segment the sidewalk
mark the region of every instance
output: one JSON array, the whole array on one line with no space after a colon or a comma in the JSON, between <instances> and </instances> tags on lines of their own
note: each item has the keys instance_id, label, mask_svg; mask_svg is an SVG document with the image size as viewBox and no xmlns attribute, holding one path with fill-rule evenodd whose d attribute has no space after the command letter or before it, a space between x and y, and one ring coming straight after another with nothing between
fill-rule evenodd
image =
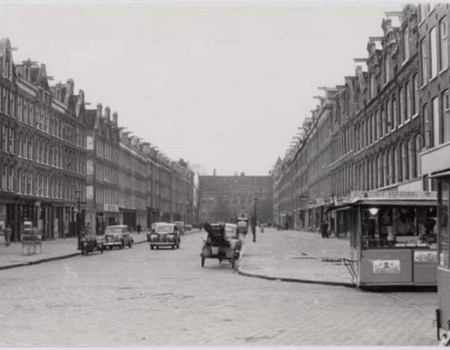
<instances>
[{"instance_id":1,"label":"sidewalk","mask_svg":"<svg viewBox=\"0 0 450 350\"><path fill-rule=\"evenodd\" d=\"M276 280L343 286L353 287L349 273L346 267L339 259L343 258L349 258L350 246L348 239L341 239L333 238L323 239L319 233L292 231L281 231L271 228L266 228L264 233L260 233L259 227L256 234L256 243L252 242L253 238L251 232L248 233L243 248L238 266L238 272L243 275Z\"/></svg>"},{"instance_id":2,"label":"sidewalk","mask_svg":"<svg viewBox=\"0 0 450 350\"><path fill-rule=\"evenodd\" d=\"M58 239L42 242L42 253L33 255L22 255L22 243L11 243L9 247L6 247L2 240L0 244L0 270L46 262L61 259L73 257L82 254L77 249L77 238L67 238L63 239ZM133 235L134 244L138 244L147 242L146 232L142 232L138 234L134 232ZM193 230L185 234L188 234L198 232L198 230Z\"/></svg>"}]
</instances>

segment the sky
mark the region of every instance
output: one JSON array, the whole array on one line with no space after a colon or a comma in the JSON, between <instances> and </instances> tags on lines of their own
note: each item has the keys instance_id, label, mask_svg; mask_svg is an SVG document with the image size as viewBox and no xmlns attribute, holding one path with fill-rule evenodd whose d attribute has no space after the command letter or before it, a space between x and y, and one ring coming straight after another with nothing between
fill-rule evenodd
<instances>
[{"instance_id":1,"label":"sky","mask_svg":"<svg viewBox=\"0 0 450 350\"><path fill-rule=\"evenodd\" d=\"M0 4L0 38L8 37L16 50L13 57L16 63L29 58L46 65L48 75L53 77L51 84L74 79L76 92L81 89L93 110L99 102L118 113L119 123L140 138L154 145L171 159L183 158L203 174L231 175L243 172L247 175L267 175L278 157L283 157L297 129L318 103L313 97L321 94L317 87L343 85L344 76L354 75L355 69L353 58L366 58L368 36L382 36L381 24L386 12L401 10L400 4L338 4L308 5L299 3L267 4L248 1L234 4L152 3L120 4L12 5Z\"/></svg>"}]
</instances>

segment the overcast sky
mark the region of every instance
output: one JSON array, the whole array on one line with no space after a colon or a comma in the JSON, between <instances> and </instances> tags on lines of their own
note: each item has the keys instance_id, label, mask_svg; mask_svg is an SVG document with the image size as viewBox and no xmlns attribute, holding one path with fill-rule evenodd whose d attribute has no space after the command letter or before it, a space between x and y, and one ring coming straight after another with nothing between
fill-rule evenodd
<instances>
[{"instance_id":1,"label":"overcast sky","mask_svg":"<svg viewBox=\"0 0 450 350\"><path fill-rule=\"evenodd\" d=\"M292 4L284 5L254 4L244 5L143 4L132 6L103 5L97 6L0 6L0 37L8 37L18 50L13 53L15 62L30 58L46 65L48 74L54 77L53 83L74 79L76 91L83 89L92 109L100 102L118 113L120 126L125 126L135 135L155 145L172 159L182 158L200 166L207 175L215 168L218 175L231 175L236 172L244 172L249 175L266 175L278 157L284 155L297 128L318 102L312 98L319 94L317 87L343 84L343 76L354 75L353 58L367 57L366 47L368 36L382 36L381 23L386 11L399 10L402 6L393 4L362 5L312 5Z\"/></svg>"}]
</instances>

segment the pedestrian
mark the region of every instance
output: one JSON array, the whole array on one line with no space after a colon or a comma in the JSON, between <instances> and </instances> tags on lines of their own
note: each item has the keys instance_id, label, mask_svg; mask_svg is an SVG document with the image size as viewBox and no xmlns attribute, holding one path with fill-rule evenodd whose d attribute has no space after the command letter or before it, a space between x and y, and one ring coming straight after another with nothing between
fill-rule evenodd
<instances>
[{"instance_id":1,"label":"pedestrian","mask_svg":"<svg viewBox=\"0 0 450 350\"><path fill-rule=\"evenodd\" d=\"M85 231L86 236L90 236L92 233L92 231L91 226L89 221L86 226Z\"/></svg>"},{"instance_id":2,"label":"pedestrian","mask_svg":"<svg viewBox=\"0 0 450 350\"><path fill-rule=\"evenodd\" d=\"M11 240L12 230L10 226L11 225L7 225L6 229L4 230L5 238L5 245L8 247L10 244Z\"/></svg>"},{"instance_id":3,"label":"pedestrian","mask_svg":"<svg viewBox=\"0 0 450 350\"><path fill-rule=\"evenodd\" d=\"M252 225L251 226L253 238L253 242L256 242L256 222L254 221L252 221Z\"/></svg>"},{"instance_id":4,"label":"pedestrian","mask_svg":"<svg viewBox=\"0 0 450 350\"><path fill-rule=\"evenodd\" d=\"M321 234L323 239L324 238L329 238L328 233L328 224L326 220L324 220L321 225L320 228Z\"/></svg>"},{"instance_id":5,"label":"pedestrian","mask_svg":"<svg viewBox=\"0 0 450 350\"><path fill-rule=\"evenodd\" d=\"M137 227L137 233L140 234L142 229L140 224L138 224Z\"/></svg>"},{"instance_id":6,"label":"pedestrian","mask_svg":"<svg viewBox=\"0 0 450 350\"><path fill-rule=\"evenodd\" d=\"M261 233L264 233L264 223L261 223L260 226Z\"/></svg>"}]
</instances>

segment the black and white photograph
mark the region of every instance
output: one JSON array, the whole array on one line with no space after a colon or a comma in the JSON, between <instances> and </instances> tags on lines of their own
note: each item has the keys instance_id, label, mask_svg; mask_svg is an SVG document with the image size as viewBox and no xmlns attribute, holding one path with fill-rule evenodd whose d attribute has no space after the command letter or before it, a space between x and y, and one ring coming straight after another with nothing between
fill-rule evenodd
<instances>
[{"instance_id":1,"label":"black and white photograph","mask_svg":"<svg viewBox=\"0 0 450 350\"><path fill-rule=\"evenodd\" d=\"M449 37L450 3L350 2L308 2L300 0L132 0L21 0L0 0L0 348L68 348L289 349L350 347L450 347L450 102Z\"/></svg>"}]
</instances>

